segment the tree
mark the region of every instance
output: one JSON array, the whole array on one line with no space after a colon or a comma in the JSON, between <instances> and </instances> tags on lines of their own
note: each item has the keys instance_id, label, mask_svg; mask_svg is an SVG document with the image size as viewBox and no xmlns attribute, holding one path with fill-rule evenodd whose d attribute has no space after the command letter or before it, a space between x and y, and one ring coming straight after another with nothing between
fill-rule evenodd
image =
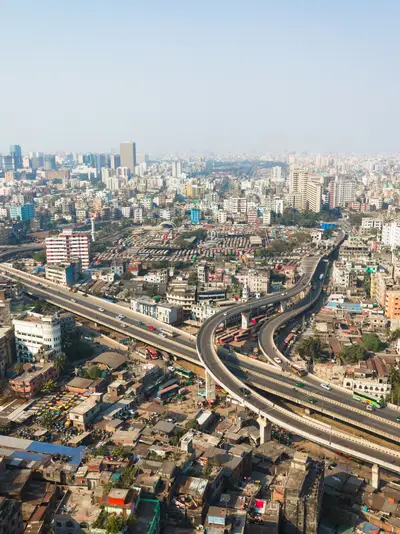
<instances>
[{"instance_id":1,"label":"tree","mask_svg":"<svg viewBox=\"0 0 400 534\"><path fill-rule=\"evenodd\" d=\"M65 354L59 354L54 360L54 364L55 368L60 375L65 368L67 363L67 360Z\"/></svg>"},{"instance_id":2,"label":"tree","mask_svg":"<svg viewBox=\"0 0 400 534\"><path fill-rule=\"evenodd\" d=\"M54 380L50 379L43 384L41 388L41 392L46 393L44 392L49 392L54 390L56 386L56 384Z\"/></svg>"},{"instance_id":3,"label":"tree","mask_svg":"<svg viewBox=\"0 0 400 534\"><path fill-rule=\"evenodd\" d=\"M298 351L300 356L315 360L321 359L320 358L322 350L321 343L320 339L316 337L309 337L301 340L298 346Z\"/></svg>"},{"instance_id":4,"label":"tree","mask_svg":"<svg viewBox=\"0 0 400 534\"><path fill-rule=\"evenodd\" d=\"M41 426L42 426L50 430L54 425L55 423L56 417L55 413L54 413L50 411L46 411L46 412L42 414L39 420Z\"/></svg>"},{"instance_id":5,"label":"tree","mask_svg":"<svg viewBox=\"0 0 400 534\"><path fill-rule=\"evenodd\" d=\"M106 534L117 534L123 530L126 524L126 520L124 516L120 515L111 515L108 519L106 525Z\"/></svg>"},{"instance_id":6,"label":"tree","mask_svg":"<svg viewBox=\"0 0 400 534\"><path fill-rule=\"evenodd\" d=\"M123 446L121 445L119 445L113 449L113 455L117 457L124 457L125 455L125 450Z\"/></svg>"},{"instance_id":7,"label":"tree","mask_svg":"<svg viewBox=\"0 0 400 534\"><path fill-rule=\"evenodd\" d=\"M356 363L361 360L365 359L367 354L364 348L357 344L353 344L348 346L344 346L340 353L340 358L349 363Z\"/></svg>"},{"instance_id":8,"label":"tree","mask_svg":"<svg viewBox=\"0 0 400 534\"><path fill-rule=\"evenodd\" d=\"M370 298L371 290L371 275L370 273L366 273L364 274L363 285L367 298Z\"/></svg>"},{"instance_id":9,"label":"tree","mask_svg":"<svg viewBox=\"0 0 400 534\"><path fill-rule=\"evenodd\" d=\"M33 311L37 313L41 313L44 314L48 312L53 306L53 305L42 299L38 299L35 303L34 306Z\"/></svg>"},{"instance_id":10,"label":"tree","mask_svg":"<svg viewBox=\"0 0 400 534\"><path fill-rule=\"evenodd\" d=\"M372 352L377 352L381 350L383 346L377 334L373 333L369 333L367 334L363 334L361 338L363 344L366 349Z\"/></svg>"},{"instance_id":11,"label":"tree","mask_svg":"<svg viewBox=\"0 0 400 534\"><path fill-rule=\"evenodd\" d=\"M17 374L21 374L24 370L24 367L22 363L20 362L16 364L15 363L14 369ZM400 333L400 330L399 331Z\"/></svg>"},{"instance_id":12,"label":"tree","mask_svg":"<svg viewBox=\"0 0 400 534\"><path fill-rule=\"evenodd\" d=\"M32 254L32 257L36 262L41 263L43 264L46 260L46 253L44 252L37 252Z\"/></svg>"},{"instance_id":13,"label":"tree","mask_svg":"<svg viewBox=\"0 0 400 534\"><path fill-rule=\"evenodd\" d=\"M88 379L95 380L99 379L102 373L102 369L100 367L96 366L90 366L92 367L85 368L83 371L83 377Z\"/></svg>"}]
</instances>

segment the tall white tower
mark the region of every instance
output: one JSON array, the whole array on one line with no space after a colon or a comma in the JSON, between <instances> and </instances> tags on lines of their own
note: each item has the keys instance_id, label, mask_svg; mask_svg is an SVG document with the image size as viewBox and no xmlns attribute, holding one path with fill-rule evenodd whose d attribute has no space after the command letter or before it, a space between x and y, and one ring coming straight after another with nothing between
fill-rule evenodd
<instances>
[{"instance_id":1,"label":"tall white tower","mask_svg":"<svg viewBox=\"0 0 400 534\"><path fill-rule=\"evenodd\" d=\"M91 219L91 233L92 241L94 244L95 240L95 219L93 216Z\"/></svg>"}]
</instances>

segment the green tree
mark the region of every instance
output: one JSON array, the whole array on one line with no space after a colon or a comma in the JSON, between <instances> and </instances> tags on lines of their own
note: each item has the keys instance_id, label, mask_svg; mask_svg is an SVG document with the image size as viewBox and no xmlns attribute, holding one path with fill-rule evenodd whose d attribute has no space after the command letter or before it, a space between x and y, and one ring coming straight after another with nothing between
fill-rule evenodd
<instances>
[{"instance_id":1,"label":"green tree","mask_svg":"<svg viewBox=\"0 0 400 534\"><path fill-rule=\"evenodd\" d=\"M83 377L88 379L95 380L99 379L102 373L102 369L100 367L96 366L91 366L89 367L84 369L83 372Z\"/></svg>"},{"instance_id":2,"label":"green tree","mask_svg":"<svg viewBox=\"0 0 400 534\"><path fill-rule=\"evenodd\" d=\"M383 347L383 345L380 340L376 333L368 333L367 334L363 334L361 338L363 344L366 349L372 352L376 352L380 351Z\"/></svg>"},{"instance_id":3,"label":"green tree","mask_svg":"<svg viewBox=\"0 0 400 534\"><path fill-rule=\"evenodd\" d=\"M121 444L119 445L113 449L113 455L117 456L118 457L124 457L126 453L124 448Z\"/></svg>"},{"instance_id":4,"label":"green tree","mask_svg":"<svg viewBox=\"0 0 400 534\"><path fill-rule=\"evenodd\" d=\"M364 274L363 285L367 298L370 298L371 290L371 275L370 273L366 273Z\"/></svg>"},{"instance_id":5,"label":"green tree","mask_svg":"<svg viewBox=\"0 0 400 534\"><path fill-rule=\"evenodd\" d=\"M51 379L47 381L42 385L41 390L42 393L49 392L53 391L55 389L56 385L55 381Z\"/></svg>"},{"instance_id":6,"label":"green tree","mask_svg":"<svg viewBox=\"0 0 400 534\"><path fill-rule=\"evenodd\" d=\"M35 252L37 253L32 253L32 257L36 262L41 263L43 264L46 260L46 253L44 252Z\"/></svg>"},{"instance_id":7,"label":"green tree","mask_svg":"<svg viewBox=\"0 0 400 534\"><path fill-rule=\"evenodd\" d=\"M310 337L306 338L303 338L298 345L297 349L301 357L305 357L309 359L317 360L320 359L322 348L320 339L316 337Z\"/></svg>"},{"instance_id":8,"label":"green tree","mask_svg":"<svg viewBox=\"0 0 400 534\"><path fill-rule=\"evenodd\" d=\"M117 534L123 530L126 524L126 520L124 516L120 515L111 515L108 519L106 525L106 534Z\"/></svg>"},{"instance_id":9,"label":"green tree","mask_svg":"<svg viewBox=\"0 0 400 534\"><path fill-rule=\"evenodd\" d=\"M56 417L55 413L54 413L50 411L45 411L41 416L39 420L41 426L46 428L50 430L54 425L55 423Z\"/></svg>"},{"instance_id":10,"label":"green tree","mask_svg":"<svg viewBox=\"0 0 400 534\"><path fill-rule=\"evenodd\" d=\"M24 370L24 367L22 363L20 362L15 364L14 369L17 374L21 374Z\"/></svg>"},{"instance_id":11,"label":"green tree","mask_svg":"<svg viewBox=\"0 0 400 534\"><path fill-rule=\"evenodd\" d=\"M351 345L343 347L340 353L340 358L348 363L355 363L366 358L367 354L364 348L357 344L353 344Z\"/></svg>"},{"instance_id":12,"label":"green tree","mask_svg":"<svg viewBox=\"0 0 400 534\"><path fill-rule=\"evenodd\" d=\"M54 360L54 364L55 368L60 375L64 370L67 364L67 359L65 354L59 354Z\"/></svg>"}]
</instances>

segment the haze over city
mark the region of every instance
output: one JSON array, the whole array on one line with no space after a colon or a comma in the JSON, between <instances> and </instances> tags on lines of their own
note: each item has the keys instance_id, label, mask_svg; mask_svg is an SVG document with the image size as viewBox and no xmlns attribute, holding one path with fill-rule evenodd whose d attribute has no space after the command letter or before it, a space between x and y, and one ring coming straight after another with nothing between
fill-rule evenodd
<instances>
[{"instance_id":1,"label":"haze over city","mask_svg":"<svg viewBox=\"0 0 400 534\"><path fill-rule=\"evenodd\" d=\"M110 2L90 0L83 2L22 1L2 3L1 61L3 82L0 87L0 151L7 151L12 140L21 144L25 150L114 152L118 149L117 139L136 139L147 152L158 153L250 152L295 151L358 153L396 152L397 140L399 71L396 67L399 55L398 25L400 6L396 1L371 2L261 1L187 1Z\"/></svg>"}]
</instances>

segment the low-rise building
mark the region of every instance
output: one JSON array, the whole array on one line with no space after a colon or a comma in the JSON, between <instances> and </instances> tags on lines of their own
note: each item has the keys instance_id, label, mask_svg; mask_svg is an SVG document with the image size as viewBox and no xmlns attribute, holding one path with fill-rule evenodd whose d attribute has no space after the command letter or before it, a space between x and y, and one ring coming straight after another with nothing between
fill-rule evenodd
<instances>
[{"instance_id":1,"label":"low-rise building","mask_svg":"<svg viewBox=\"0 0 400 534\"><path fill-rule=\"evenodd\" d=\"M47 381L56 379L58 375L56 368L52 362L43 362L45 363L31 365L27 366L23 374L14 378L9 380L10 387L15 393L26 398L32 398L39 392L41 388Z\"/></svg>"},{"instance_id":2,"label":"low-rise building","mask_svg":"<svg viewBox=\"0 0 400 534\"><path fill-rule=\"evenodd\" d=\"M81 430L86 430L88 426L93 420L100 411L102 405L100 401L100 397L91 396L83 401L79 404L70 410L69 415L69 420L72 422L73 426Z\"/></svg>"},{"instance_id":3,"label":"low-rise building","mask_svg":"<svg viewBox=\"0 0 400 534\"><path fill-rule=\"evenodd\" d=\"M176 283L170 284L167 290L166 297L168 302L172 304L177 306L181 306L185 310L190 310L192 305L196 303L196 287L187 285L187 283L184 282L180 283Z\"/></svg>"},{"instance_id":4,"label":"low-rise building","mask_svg":"<svg viewBox=\"0 0 400 534\"><path fill-rule=\"evenodd\" d=\"M77 262L67 263L50 264L46 264L45 271L46 279L61 285L68 287L72 286L78 279L81 271L81 264L78 260Z\"/></svg>"}]
</instances>

